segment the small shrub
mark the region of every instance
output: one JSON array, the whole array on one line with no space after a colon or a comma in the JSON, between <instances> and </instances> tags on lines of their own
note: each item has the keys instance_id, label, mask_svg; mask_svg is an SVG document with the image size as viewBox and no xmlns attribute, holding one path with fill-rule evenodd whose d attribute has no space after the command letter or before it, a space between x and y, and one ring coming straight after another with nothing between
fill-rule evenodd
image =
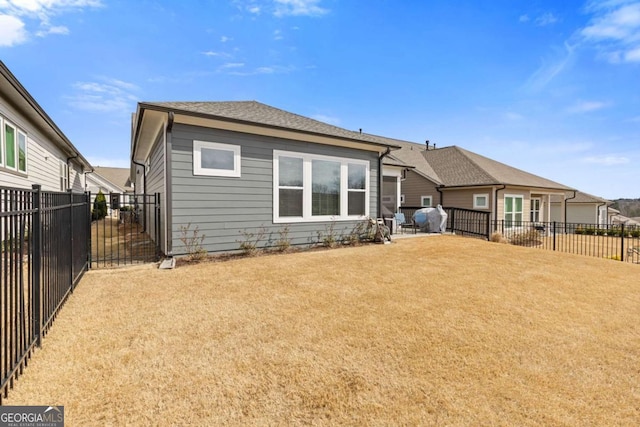
<instances>
[{"instance_id":1,"label":"small shrub","mask_svg":"<svg viewBox=\"0 0 640 427\"><path fill-rule=\"evenodd\" d=\"M637 229L630 232L631 237L636 238L640 238L640 230Z\"/></svg>"},{"instance_id":2,"label":"small shrub","mask_svg":"<svg viewBox=\"0 0 640 427\"><path fill-rule=\"evenodd\" d=\"M241 230L239 234L242 234L243 238L242 240L238 240L239 246L243 253L248 256L253 256L257 254L259 244L265 236L267 229L263 226L255 232L250 232L245 230Z\"/></svg>"},{"instance_id":3,"label":"small shrub","mask_svg":"<svg viewBox=\"0 0 640 427\"><path fill-rule=\"evenodd\" d=\"M100 220L106 217L108 212L106 199L104 195L100 189L94 201L92 213L92 220Z\"/></svg>"},{"instance_id":4,"label":"small shrub","mask_svg":"<svg viewBox=\"0 0 640 427\"><path fill-rule=\"evenodd\" d=\"M508 243L507 239L504 237L502 233L498 232L493 232L490 237L490 241L496 243Z\"/></svg>"},{"instance_id":5,"label":"small shrub","mask_svg":"<svg viewBox=\"0 0 640 427\"><path fill-rule=\"evenodd\" d=\"M599 236L603 236L607 234L607 230L606 229L598 228L595 230L595 234Z\"/></svg>"},{"instance_id":6,"label":"small shrub","mask_svg":"<svg viewBox=\"0 0 640 427\"><path fill-rule=\"evenodd\" d=\"M536 245L540 243L540 236L536 229L525 231L518 233L513 234L510 239L510 243L514 245L527 246L531 246Z\"/></svg>"},{"instance_id":7,"label":"small shrub","mask_svg":"<svg viewBox=\"0 0 640 427\"><path fill-rule=\"evenodd\" d=\"M585 234L585 229L580 226L578 226L575 230L575 234L581 235Z\"/></svg>"},{"instance_id":8,"label":"small shrub","mask_svg":"<svg viewBox=\"0 0 640 427\"><path fill-rule=\"evenodd\" d=\"M593 227L586 227L584 230L584 234L587 235L595 235L596 231L597 230Z\"/></svg>"},{"instance_id":9,"label":"small shrub","mask_svg":"<svg viewBox=\"0 0 640 427\"><path fill-rule=\"evenodd\" d=\"M290 228L288 225L278 230L279 238L275 243L275 245L278 251L283 252L287 251L291 246L291 240L289 237Z\"/></svg>"},{"instance_id":10,"label":"small shrub","mask_svg":"<svg viewBox=\"0 0 640 427\"><path fill-rule=\"evenodd\" d=\"M344 244L356 246L362 243L365 231L366 221L361 221L356 224L348 234L344 236L342 240Z\"/></svg>"},{"instance_id":11,"label":"small shrub","mask_svg":"<svg viewBox=\"0 0 640 427\"><path fill-rule=\"evenodd\" d=\"M180 239L184 246L187 253L187 259L194 261L198 261L203 259L207 256L207 251L202 246L205 236L199 234L199 229L197 225L191 231L191 222L186 225L182 225L179 227L181 236Z\"/></svg>"},{"instance_id":12,"label":"small shrub","mask_svg":"<svg viewBox=\"0 0 640 427\"><path fill-rule=\"evenodd\" d=\"M330 224L325 226L325 232L318 231L318 242L322 244L322 246L330 248L334 248L338 243L338 237L337 233L335 229L336 222L334 219Z\"/></svg>"}]
</instances>

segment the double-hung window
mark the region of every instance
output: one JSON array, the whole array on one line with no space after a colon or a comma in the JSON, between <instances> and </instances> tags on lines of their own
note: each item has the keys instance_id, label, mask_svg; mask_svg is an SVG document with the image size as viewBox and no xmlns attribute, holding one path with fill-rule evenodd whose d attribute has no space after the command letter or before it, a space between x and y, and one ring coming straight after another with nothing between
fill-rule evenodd
<instances>
[{"instance_id":1,"label":"double-hung window","mask_svg":"<svg viewBox=\"0 0 640 427\"><path fill-rule=\"evenodd\" d=\"M522 226L523 216L523 196L519 196L505 195L504 200L504 218L506 227L518 227Z\"/></svg>"},{"instance_id":2,"label":"double-hung window","mask_svg":"<svg viewBox=\"0 0 640 427\"><path fill-rule=\"evenodd\" d=\"M530 220L532 222L538 222L540 221L541 199L539 198L533 198L531 199Z\"/></svg>"},{"instance_id":3,"label":"double-hung window","mask_svg":"<svg viewBox=\"0 0 640 427\"><path fill-rule=\"evenodd\" d=\"M368 180L369 172L369 165L366 161L275 150L273 163L274 177L274 222L297 222L356 219L368 216L369 192Z\"/></svg>"}]
</instances>

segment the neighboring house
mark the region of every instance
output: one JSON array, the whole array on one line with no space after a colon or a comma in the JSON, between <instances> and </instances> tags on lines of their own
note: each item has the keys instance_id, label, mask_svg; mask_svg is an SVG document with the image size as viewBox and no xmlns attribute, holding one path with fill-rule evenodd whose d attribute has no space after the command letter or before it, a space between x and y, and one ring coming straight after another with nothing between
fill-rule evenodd
<instances>
[{"instance_id":1,"label":"neighboring house","mask_svg":"<svg viewBox=\"0 0 640 427\"><path fill-rule=\"evenodd\" d=\"M184 240L190 238L197 226L199 235L204 235L203 248L210 252L239 250L240 242L265 234L258 246L271 245L284 236L293 244L307 244L319 241L319 235L333 232L338 236L350 232L366 218L379 216L382 209L380 193L382 175L386 173L397 183L401 178L403 168L400 162L390 161L388 165L382 166L390 150L399 148L394 140L347 130L252 101L244 102L175 102L139 103L133 122L131 176L139 193L160 193L161 249L168 256L186 254ZM146 212L150 227L154 227L152 215Z\"/></svg>"},{"instance_id":2,"label":"neighboring house","mask_svg":"<svg viewBox=\"0 0 640 427\"><path fill-rule=\"evenodd\" d=\"M435 149L427 144L400 143L401 149L388 156L415 167L407 171L401 185L401 205L415 207L420 206L427 207L439 204L443 206L484 211L490 212L493 220L542 222L548 221L551 216L551 201L554 195L564 199L566 191L572 191L569 187L496 161L456 146Z\"/></svg>"},{"instance_id":3,"label":"neighboring house","mask_svg":"<svg viewBox=\"0 0 640 427\"><path fill-rule=\"evenodd\" d=\"M96 166L93 173L87 173L86 178L86 191L90 192L92 206L98 193L102 192L109 202L112 202L113 198L117 198L119 207L129 202L129 197L133 195L134 191L133 185L130 179L130 168L124 168L104 167ZM109 203L108 206L110 210L113 203Z\"/></svg>"},{"instance_id":4,"label":"neighboring house","mask_svg":"<svg viewBox=\"0 0 640 427\"><path fill-rule=\"evenodd\" d=\"M92 171L92 167L5 65L0 60L0 185L4 186L29 188L34 184L40 184L43 190L54 191L65 191L69 189L83 193L85 186L84 172Z\"/></svg>"},{"instance_id":5,"label":"neighboring house","mask_svg":"<svg viewBox=\"0 0 640 427\"><path fill-rule=\"evenodd\" d=\"M613 202L607 200L587 193L576 191L566 193L564 196L555 195L551 199L551 214L550 221L591 224L606 225L611 223L609 212L609 207ZM566 203L566 210L562 209Z\"/></svg>"},{"instance_id":6,"label":"neighboring house","mask_svg":"<svg viewBox=\"0 0 640 427\"><path fill-rule=\"evenodd\" d=\"M609 209L616 212L611 217L610 225L624 225L626 227L640 228L640 221L636 218L631 218L621 215L620 212L612 208Z\"/></svg>"}]
</instances>

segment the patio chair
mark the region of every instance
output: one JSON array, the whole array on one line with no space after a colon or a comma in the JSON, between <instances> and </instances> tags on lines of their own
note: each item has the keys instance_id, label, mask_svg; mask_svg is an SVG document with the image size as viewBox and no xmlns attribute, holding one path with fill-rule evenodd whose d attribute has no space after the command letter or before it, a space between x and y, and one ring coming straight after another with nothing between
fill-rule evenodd
<instances>
[{"instance_id":1,"label":"patio chair","mask_svg":"<svg viewBox=\"0 0 640 427\"><path fill-rule=\"evenodd\" d=\"M399 212L394 214L394 217L396 221L396 225L397 229L401 231L401 233L404 233L404 229L406 228L410 228L413 230L413 234L416 234L416 225L413 219L409 220L406 220L404 213Z\"/></svg>"}]
</instances>

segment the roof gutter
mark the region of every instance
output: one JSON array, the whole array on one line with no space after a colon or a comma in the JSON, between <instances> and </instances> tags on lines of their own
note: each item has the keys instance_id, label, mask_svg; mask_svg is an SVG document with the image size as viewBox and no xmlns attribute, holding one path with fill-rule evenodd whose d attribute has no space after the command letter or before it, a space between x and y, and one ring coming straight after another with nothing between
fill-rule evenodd
<instances>
[{"instance_id":1,"label":"roof gutter","mask_svg":"<svg viewBox=\"0 0 640 427\"><path fill-rule=\"evenodd\" d=\"M165 134L166 134L165 153L165 186L167 197L165 197L165 215L166 219L165 223L166 255L173 258L172 247L172 196L172 183L172 176L171 172L172 160L172 132L175 116L173 111L169 111L168 116Z\"/></svg>"},{"instance_id":2,"label":"roof gutter","mask_svg":"<svg viewBox=\"0 0 640 427\"><path fill-rule=\"evenodd\" d=\"M440 195L440 199L439 204L442 206L444 206L444 198L443 193L441 189L445 187L443 184L442 184L435 187L438 192Z\"/></svg>"}]
</instances>

